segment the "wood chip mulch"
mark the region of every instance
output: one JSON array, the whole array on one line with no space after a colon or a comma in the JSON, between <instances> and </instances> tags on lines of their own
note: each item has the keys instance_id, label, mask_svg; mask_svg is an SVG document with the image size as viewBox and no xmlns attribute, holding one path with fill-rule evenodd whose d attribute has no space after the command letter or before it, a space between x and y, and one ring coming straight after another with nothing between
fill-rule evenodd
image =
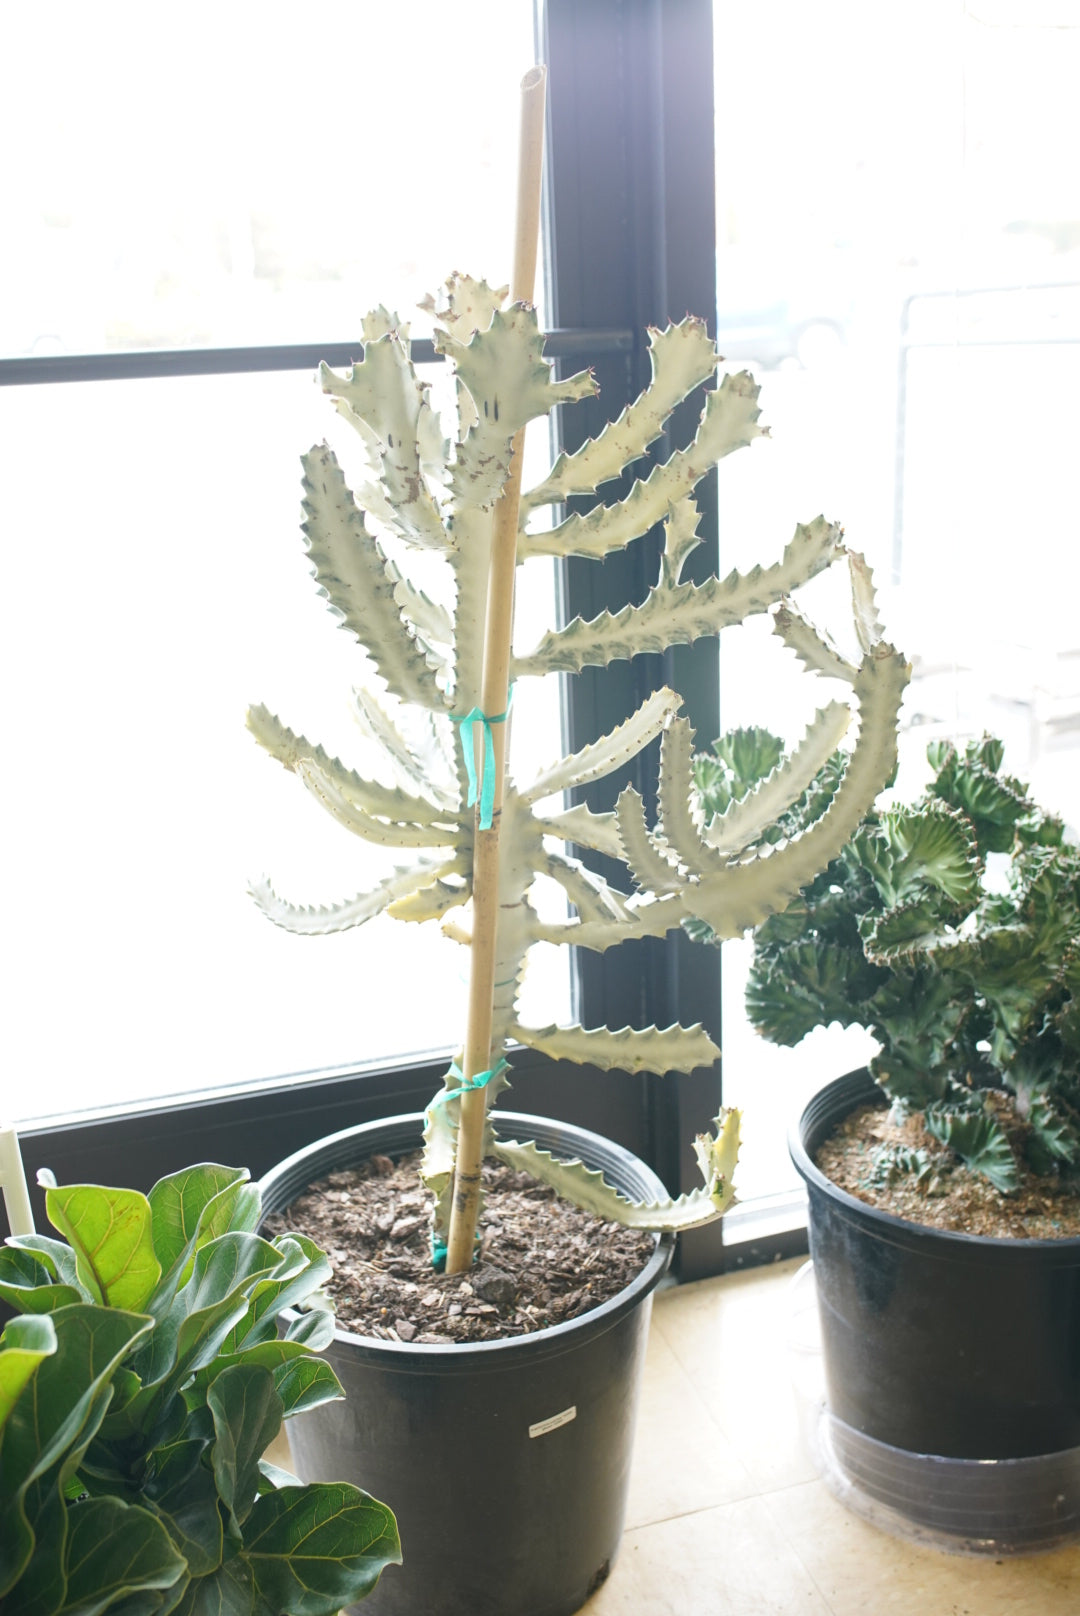
<instances>
[{"instance_id":1,"label":"wood chip mulch","mask_svg":"<svg viewBox=\"0 0 1080 1616\"><path fill-rule=\"evenodd\" d=\"M315 1182L282 1213L265 1220L271 1236L297 1230L314 1240L327 1254L335 1272L328 1288L336 1304L338 1326L360 1335L425 1344L484 1341L523 1335L577 1317L616 1295L640 1273L654 1251L654 1237L604 1221L565 1202L529 1176L486 1162L483 1179L485 1202L478 1230L481 1237L476 1263L468 1275L437 1274L431 1264L429 1196L418 1179L417 1154L397 1163L378 1155L359 1168L335 1172Z\"/></svg>"},{"instance_id":2,"label":"wood chip mulch","mask_svg":"<svg viewBox=\"0 0 1080 1616\"><path fill-rule=\"evenodd\" d=\"M1060 1238L1080 1236L1080 1193L1076 1184L1023 1171L1018 1191L1004 1196L987 1179L956 1164L956 1157L924 1130L917 1114L897 1122L890 1109L871 1102L851 1113L815 1152L815 1164L834 1184L868 1204L909 1221L954 1232L1001 1238ZM908 1178L883 1188L867 1183L873 1167L873 1151L884 1144L924 1151L940 1170L939 1193L925 1194ZM1024 1127L1013 1117L1011 1099L1002 1094L994 1104L1008 1131Z\"/></svg>"}]
</instances>

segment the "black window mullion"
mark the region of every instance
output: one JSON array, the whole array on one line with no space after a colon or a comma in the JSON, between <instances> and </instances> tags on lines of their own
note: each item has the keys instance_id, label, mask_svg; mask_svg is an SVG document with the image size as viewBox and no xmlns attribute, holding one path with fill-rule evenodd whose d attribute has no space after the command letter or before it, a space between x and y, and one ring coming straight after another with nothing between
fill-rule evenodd
<instances>
[{"instance_id":1,"label":"black window mullion","mask_svg":"<svg viewBox=\"0 0 1080 1616\"><path fill-rule=\"evenodd\" d=\"M711 5L702 0L605 4L579 0L547 0L545 50L549 71L549 243L554 323L563 331L605 323L635 331L633 352L597 363L600 399L564 412L564 446L572 450L620 412L650 378L645 329L694 312L715 332L715 235ZM719 1038L719 951L692 946L680 935L621 946L601 955L582 952L577 968L580 1012L586 1025L635 1026L701 1021ZM566 718L567 744L575 750L624 720L645 697L665 682L678 688L702 746L719 731L718 649L714 640L585 671L570 682ZM719 1073L708 1070L660 1079L600 1073L596 1081L608 1086L635 1084L650 1124L650 1158L674 1193L699 1182L690 1140L706 1127L719 1106ZM660 542L656 535L598 563L571 559L564 566L562 601L567 619L640 601L658 577ZM602 781L582 795L594 811L611 810L619 788L631 782L654 814L658 748L654 745L617 781ZM718 1270L723 1257L720 1232L712 1226L682 1240L679 1267L684 1278ZM703 541L685 575L699 579L715 570L717 553L715 478L701 492ZM660 461L691 437L701 404L700 396L678 410L649 457Z\"/></svg>"}]
</instances>

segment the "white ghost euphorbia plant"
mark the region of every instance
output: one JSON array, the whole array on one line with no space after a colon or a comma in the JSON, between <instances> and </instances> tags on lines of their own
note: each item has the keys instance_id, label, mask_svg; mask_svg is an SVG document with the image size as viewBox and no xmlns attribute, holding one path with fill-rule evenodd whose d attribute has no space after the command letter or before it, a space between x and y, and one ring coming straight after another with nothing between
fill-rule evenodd
<instances>
[{"instance_id":1,"label":"white ghost euphorbia plant","mask_svg":"<svg viewBox=\"0 0 1080 1616\"><path fill-rule=\"evenodd\" d=\"M702 322L691 318L650 334L652 380L634 404L520 499L516 562L569 555L599 560L663 524L664 544L658 582L641 604L552 630L508 667L513 680L568 673L695 640L774 608L776 630L811 671L850 685L859 714L857 738L831 807L803 836L763 850L763 831L803 793L850 725L851 709L836 700L821 708L798 749L755 792L709 824L701 824L691 789L692 732L675 690L659 689L615 731L521 782L501 775L493 810L491 735L504 714L479 715L495 510L509 478L513 439L526 422L595 392L590 373L555 381L534 311L467 277L454 276L438 308L436 345L456 372L456 420L448 438L411 363L406 330L381 309L364 321L364 359L343 377L323 366L321 384L364 444L370 479L353 491L325 443L304 457L304 530L315 579L338 619L363 648L376 675L356 692L356 716L385 756L384 780L365 778L259 706L248 714L253 734L348 831L406 855L378 886L326 909L292 907L263 881L252 892L272 921L303 936L355 927L383 911L406 922L438 921L453 939L472 945L474 855L482 836L497 836L497 930L493 941L491 1031L485 1072L466 1076L456 1061L428 1112L422 1173L434 1193L433 1240L436 1252L447 1242L465 1103L482 1088L479 1149L532 1174L601 1216L646 1229L681 1230L717 1217L731 1201L739 1117L724 1111L696 1147L704 1184L675 1201L633 1205L580 1163L558 1161L531 1142L500 1139L487 1111L505 1081L505 1054L517 1042L555 1057L633 1072L688 1072L720 1054L701 1026L614 1030L522 1025L515 1007L530 945L541 941L604 950L626 940L661 935L695 916L721 937L735 937L780 909L841 850L895 767L895 721L908 670L902 656L882 639L865 564L845 549L839 527L819 518L798 528L777 562L699 584L680 581L684 563L698 542L694 488L718 460L761 435L756 385L748 373L727 375L708 391L694 441L634 484L628 496L534 532L531 513L607 484L645 453L680 400L715 377L719 358ZM860 660L848 661L792 607L790 593L842 558L849 560ZM619 770L660 737L659 822L649 826L639 793L627 786L611 814L563 806L563 794ZM407 561L418 550L441 556L449 584L443 599L409 579ZM559 882L573 913L563 921L544 920L529 899L539 876ZM621 891L572 856L572 844L624 862L630 878Z\"/></svg>"}]
</instances>

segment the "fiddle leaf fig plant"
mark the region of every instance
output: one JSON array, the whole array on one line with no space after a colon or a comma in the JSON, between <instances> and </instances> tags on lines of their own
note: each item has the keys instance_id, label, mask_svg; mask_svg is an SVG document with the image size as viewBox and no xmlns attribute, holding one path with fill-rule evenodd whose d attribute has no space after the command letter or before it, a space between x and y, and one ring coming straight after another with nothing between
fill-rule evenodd
<instances>
[{"instance_id":1,"label":"fiddle leaf fig plant","mask_svg":"<svg viewBox=\"0 0 1080 1616\"><path fill-rule=\"evenodd\" d=\"M694 489L720 460L760 438L758 387L747 372L716 378L719 357L702 321L690 318L649 334L652 381L622 415L519 496L521 428L597 391L588 371L556 381L534 310L479 281L455 274L431 307L437 322L436 345L454 371L456 415L444 424L411 365L407 328L382 308L365 319L363 358L344 376L322 366L321 385L361 442L368 475L351 491L334 450L321 443L304 456L304 534L315 583L368 660L369 676L354 695L355 714L384 759L381 777L364 776L257 705L247 718L255 737L347 831L393 850L397 864L378 885L327 908L296 907L262 879L251 888L257 904L274 923L305 936L356 926L384 911L403 922L433 922L488 964L490 1028L469 1060L469 1036L428 1111L422 1173L432 1191L435 1252L447 1245L455 1213L473 1206L464 1251L472 1258L477 1172L461 1164L485 1153L532 1174L603 1217L656 1230L683 1230L718 1216L731 1200L739 1119L722 1111L713 1133L698 1140L702 1187L664 1204L634 1206L579 1162L559 1162L529 1141L501 1137L490 1118L515 1042L563 1059L631 1072L684 1072L714 1061L720 1053L700 1025L617 1029L525 1025L517 1004L529 948L542 942L605 950L626 940L661 936L693 916L732 937L779 911L838 853L894 769L896 713L909 670L878 625L868 571L824 517L799 526L780 556L768 565L692 583L682 575L699 538ZM752 794L706 828L694 814L691 785L693 734L674 689L659 688L615 729L527 778L510 778L503 763L509 703L485 704L487 659L502 654L506 681L566 674L691 642L773 609L778 633L812 672L844 684L859 712L858 736L825 814L804 833L760 850L763 833L806 789L850 725L850 706L834 699L821 708L800 747ZM511 625L492 607L498 535L507 520L517 568L544 557L602 559L659 528L664 538L657 578L641 603L549 630L532 649L511 655ZM694 440L636 480L625 496L538 526L533 514L604 487L644 456L678 403L704 386L704 403ZM792 592L840 561L851 565L857 657L846 658L792 606ZM650 824L640 792L626 784L611 813L565 805L565 793L626 772L647 746L659 739L658 820ZM531 900L542 876L561 886L572 914L564 920L543 919ZM628 873L622 886L595 874L574 848L620 860ZM442 589L417 581L413 559L441 562ZM481 930L481 910L497 915L493 933Z\"/></svg>"},{"instance_id":2,"label":"fiddle leaf fig plant","mask_svg":"<svg viewBox=\"0 0 1080 1616\"><path fill-rule=\"evenodd\" d=\"M1080 1176L1080 849L1067 839L1062 821L1032 803L1023 784L1002 772L1003 747L986 736L961 748L943 741L928 748L934 779L916 802L871 812L838 856L802 890L784 913L767 919L757 931L746 1001L751 1024L772 1042L792 1046L819 1024L863 1025L882 1045L869 1068L886 1095L901 1112L920 1114L927 1134L946 1148L932 1161L925 1150L886 1151L874 1172L885 1185L907 1175L927 1193L936 1193L951 1165L981 1175L1005 1195L1019 1188L1021 1169L1057 1176ZM705 816L750 788L754 763L740 773L733 765L729 737L712 756L697 760L696 775ZM833 758L795 809L792 829L812 824L837 787L843 761ZM775 737L746 733L741 757L772 759ZM1015 1122L998 1102L1011 1095Z\"/></svg>"},{"instance_id":3,"label":"fiddle leaf fig plant","mask_svg":"<svg viewBox=\"0 0 1080 1616\"><path fill-rule=\"evenodd\" d=\"M245 1171L206 1163L160 1180L148 1194L89 1185L47 1188L49 1219L66 1240L33 1234L11 1237L0 1251L0 1297L20 1313L0 1335L0 1602L6 1616L65 1616L114 1610L148 1616L227 1610L235 1616L330 1616L371 1590L384 1566L401 1560L391 1511L351 1484L303 1484L262 1457L286 1417L344 1395L331 1367L312 1354L334 1332L329 1300L321 1288L331 1270L320 1250L300 1234L265 1241L255 1233L262 1205ZM281 1339L277 1315L287 1305L301 1310Z\"/></svg>"}]
</instances>

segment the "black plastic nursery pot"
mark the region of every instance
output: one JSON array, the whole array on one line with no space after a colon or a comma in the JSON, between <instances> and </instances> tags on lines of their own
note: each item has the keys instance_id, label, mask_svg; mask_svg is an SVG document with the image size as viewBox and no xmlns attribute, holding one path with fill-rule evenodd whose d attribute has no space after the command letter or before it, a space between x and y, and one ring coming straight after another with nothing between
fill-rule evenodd
<instances>
[{"instance_id":1,"label":"black plastic nursery pot","mask_svg":"<svg viewBox=\"0 0 1080 1616\"><path fill-rule=\"evenodd\" d=\"M665 1235L637 1278L613 1299L579 1318L520 1337L471 1345L417 1345L361 1337L339 1329L325 1355L343 1384L347 1398L293 1419L288 1428L296 1469L303 1479L351 1480L390 1506L397 1516L405 1564L388 1569L359 1609L367 1616L571 1616L604 1581L617 1551L624 1521L635 1415L654 1289L670 1264L674 1241ZM265 1212L281 1212L311 1181L380 1153L398 1157L420 1147L423 1117L418 1114L383 1119L330 1136L287 1159L262 1179ZM666 1193L654 1173L631 1153L596 1134L546 1119L499 1112L499 1131L507 1137L528 1138L563 1157L579 1157L632 1199L651 1199Z\"/></svg>"},{"instance_id":2,"label":"black plastic nursery pot","mask_svg":"<svg viewBox=\"0 0 1080 1616\"><path fill-rule=\"evenodd\" d=\"M1080 1239L1001 1239L953 1233L914 1224L867 1205L831 1183L812 1162L813 1152L856 1106L883 1097L864 1069L832 1082L809 1102L791 1139L792 1158L808 1189L810 1244L820 1314L827 1400L837 1458L858 1485L914 1519L949 1533L1036 1542L1080 1530Z\"/></svg>"}]
</instances>

